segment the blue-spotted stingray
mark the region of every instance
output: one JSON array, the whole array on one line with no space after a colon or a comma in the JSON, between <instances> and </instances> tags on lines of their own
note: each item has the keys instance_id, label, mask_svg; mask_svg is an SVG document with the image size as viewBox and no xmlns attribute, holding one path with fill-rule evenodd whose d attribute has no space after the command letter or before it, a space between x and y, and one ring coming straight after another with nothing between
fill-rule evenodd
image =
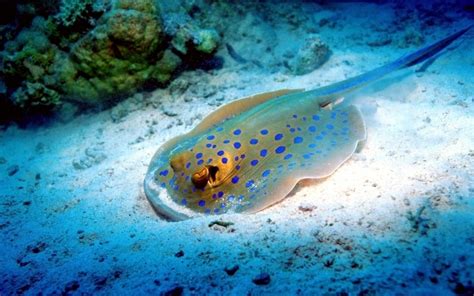
<instances>
[{"instance_id":1,"label":"blue-spotted stingray","mask_svg":"<svg viewBox=\"0 0 474 296\"><path fill-rule=\"evenodd\" d=\"M214 215L233 212L244 213L255 213L284 199L301 179L328 177L352 155L366 138L365 123L356 106L341 102L345 95L396 70L409 67L430 59L471 28L469 27L439 41L400 58L391 63L355 77L321 88L309 90L279 90L238 100L223 106L209 115L190 132L172 139L159 148L151 162L144 183L146 195L158 214L172 220L180 220L206 214Z\"/></svg>"}]
</instances>

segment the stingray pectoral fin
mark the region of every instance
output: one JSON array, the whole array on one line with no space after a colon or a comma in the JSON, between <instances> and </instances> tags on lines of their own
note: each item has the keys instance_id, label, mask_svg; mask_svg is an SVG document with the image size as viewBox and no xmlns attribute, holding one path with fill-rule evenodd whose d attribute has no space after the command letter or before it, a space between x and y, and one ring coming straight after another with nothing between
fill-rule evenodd
<instances>
[{"instance_id":1,"label":"stingray pectoral fin","mask_svg":"<svg viewBox=\"0 0 474 296\"><path fill-rule=\"evenodd\" d=\"M320 123L316 129L318 131L305 136L303 141L289 146L288 149L292 154L291 162L280 170L278 170L278 163L272 168L278 172L276 181L270 185L264 190L268 198L255 200L248 212L256 212L272 205L280 201L286 197L300 180L305 179L319 179L327 177L334 173L344 162L348 160L357 149L359 144L365 140L366 136L366 130L364 121L360 112L354 105L337 108L337 110L326 110L322 109L318 114Z\"/></svg>"},{"instance_id":2,"label":"stingray pectoral fin","mask_svg":"<svg viewBox=\"0 0 474 296\"><path fill-rule=\"evenodd\" d=\"M259 94L234 101L221 107L215 111L211 113L200 123L191 131L189 135L197 134L203 132L217 124L226 120L227 119L234 117L256 106L269 100L289 94L295 93L304 91L301 89L283 89L280 90Z\"/></svg>"},{"instance_id":3,"label":"stingray pectoral fin","mask_svg":"<svg viewBox=\"0 0 474 296\"><path fill-rule=\"evenodd\" d=\"M295 175L300 179L309 178L324 178L329 176L355 153L359 146L366 138L366 129L364 121L360 112L355 106L351 105L341 109L342 114L346 117L339 120L335 120L330 123L332 129L326 130L326 135L323 136L321 140L317 141L313 152L314 154L310 157L311 161L307 162L306 165L295 171Z\"/></svg>"}]
</instances>

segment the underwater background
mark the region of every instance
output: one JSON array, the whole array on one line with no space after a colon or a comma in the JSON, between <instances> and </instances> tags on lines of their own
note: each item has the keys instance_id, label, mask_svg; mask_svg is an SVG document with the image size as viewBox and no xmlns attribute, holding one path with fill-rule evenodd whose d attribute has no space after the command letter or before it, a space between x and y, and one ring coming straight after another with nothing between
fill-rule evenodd
<instances>
[{"instance_id":1,"label":"underwater background","mask_svg":"<svg viewBox=\"0 0 474 296\"><path fill-rule=\"evenodd\" d=\"M216 1L91 0L1 1L0 21L0 295L102 294L225 295L474 295L474 28L429 63L396 73L350 96L366 120L368 137L364 148L325 180L301 182L285 200L256 214L211 215L172 223L155 214L143 191L143 182L153 154L166 141L191 130L212 111L239 98L280 89L310 89L328 85L376 68L474 23L473 1Z\"/></svg>"}]
</instances>

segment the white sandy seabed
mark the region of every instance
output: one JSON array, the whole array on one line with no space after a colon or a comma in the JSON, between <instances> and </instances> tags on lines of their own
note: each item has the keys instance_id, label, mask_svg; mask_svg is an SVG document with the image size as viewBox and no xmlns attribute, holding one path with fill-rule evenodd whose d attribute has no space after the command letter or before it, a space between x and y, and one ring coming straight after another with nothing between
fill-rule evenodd
<instances>
[{"instance_id":1,"label":"white sandy seabed","mask_svg":"<svg viewBox=\"0 0 474 296\"><path fill-rule=\"evenodd\" d=\"M449 294L472 290L474 285L474 62L472 31L458 47L443 54L424 72L404 71L381 81L354 96L354 102L362 111L367 122L368 140L363 150L355 155L332 176L321 182L305 182L282 202L257 214L219 216L219 220L234 223L230 226L208 225L217 218L212 216L174 223L166 222L157 216L142 193L142 184L150 159L158 147L170 138L188 131L218 105L255 93L284 88L312 87L332 83L388 62L413 49L389 45L373 48L360 41L372 37L363 12L380 8L343 5L321 13L343 14L337 29L321 29L319 34L334 51L329 61L316 71L303 76L294 76L280 72L270 73L253 65L240 65L230 59L224 49L217 53L227 61L221 70L187 72L173 85L186 84L185 88L170 87L145 94L138 94L103 112L80 116L69 122L27 130L11 127L0 133L0 155L4 160L0 167L0 245L0 294L30 293L59 294L64 293L136 294L167 292L190 294L359 294ZM464 27L461 20L447 27L434 28L425 39L430 42ZM251 281L268 273L270 283L258 286ZM284 29L277 36L280 47L284 46ZM19 171L9 177L8 170L16 164ZM235 274L230 275L224 270L239 266ZM237 49L240 40L231 40Z\"/></svg>"}]
</instances>

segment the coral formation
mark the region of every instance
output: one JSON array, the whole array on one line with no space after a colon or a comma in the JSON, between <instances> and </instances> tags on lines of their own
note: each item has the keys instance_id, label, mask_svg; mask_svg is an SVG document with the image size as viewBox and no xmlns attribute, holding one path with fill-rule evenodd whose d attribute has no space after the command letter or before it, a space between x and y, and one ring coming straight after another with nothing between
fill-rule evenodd
<instances>
[{"instance_id":1,"label":"coral formation","mask_svg":"<svg viewBox=\"0 0 474 296\"><path fill-rule=\"evenodd\" d=\"M37 106L48 106L52 108L60 104L65 98L92 105L105 102L118 97L130 94L145 86L159 86L169 82L183 62L191 61L195 62L211 58L216 51L219 44L219 37L215 30L201 28L188 16L180 16L173 19L176 30L165 30L164 20L165 14L153 0L82 1L72 0L62 0L58 10L46 17L38 16L31 21L31 25L23 30L14 38L1 38L4 45L4 51L0 52L0 60L2 67L0 71L0 80L4 81L6 95L10 104L24 111L32 111ZM39 9L36 4L26 3L19 6L22 11L30 11L29 15Z\"/></svg>"},{"instance_id":2,"label":"coral formation","mask_svg":"<svg viewBox=\"0 0 474 296\"><path fill-rule=\"evenodd\" d=\"M323 63L327 61L329 57L331 52L328 46L317 37L313 36L306 39L305 42L298 52L295 58L291 61L290 66L292 72L296 75L303 75L308 73L320 67Z\"/></svg>"}]
</instances>

